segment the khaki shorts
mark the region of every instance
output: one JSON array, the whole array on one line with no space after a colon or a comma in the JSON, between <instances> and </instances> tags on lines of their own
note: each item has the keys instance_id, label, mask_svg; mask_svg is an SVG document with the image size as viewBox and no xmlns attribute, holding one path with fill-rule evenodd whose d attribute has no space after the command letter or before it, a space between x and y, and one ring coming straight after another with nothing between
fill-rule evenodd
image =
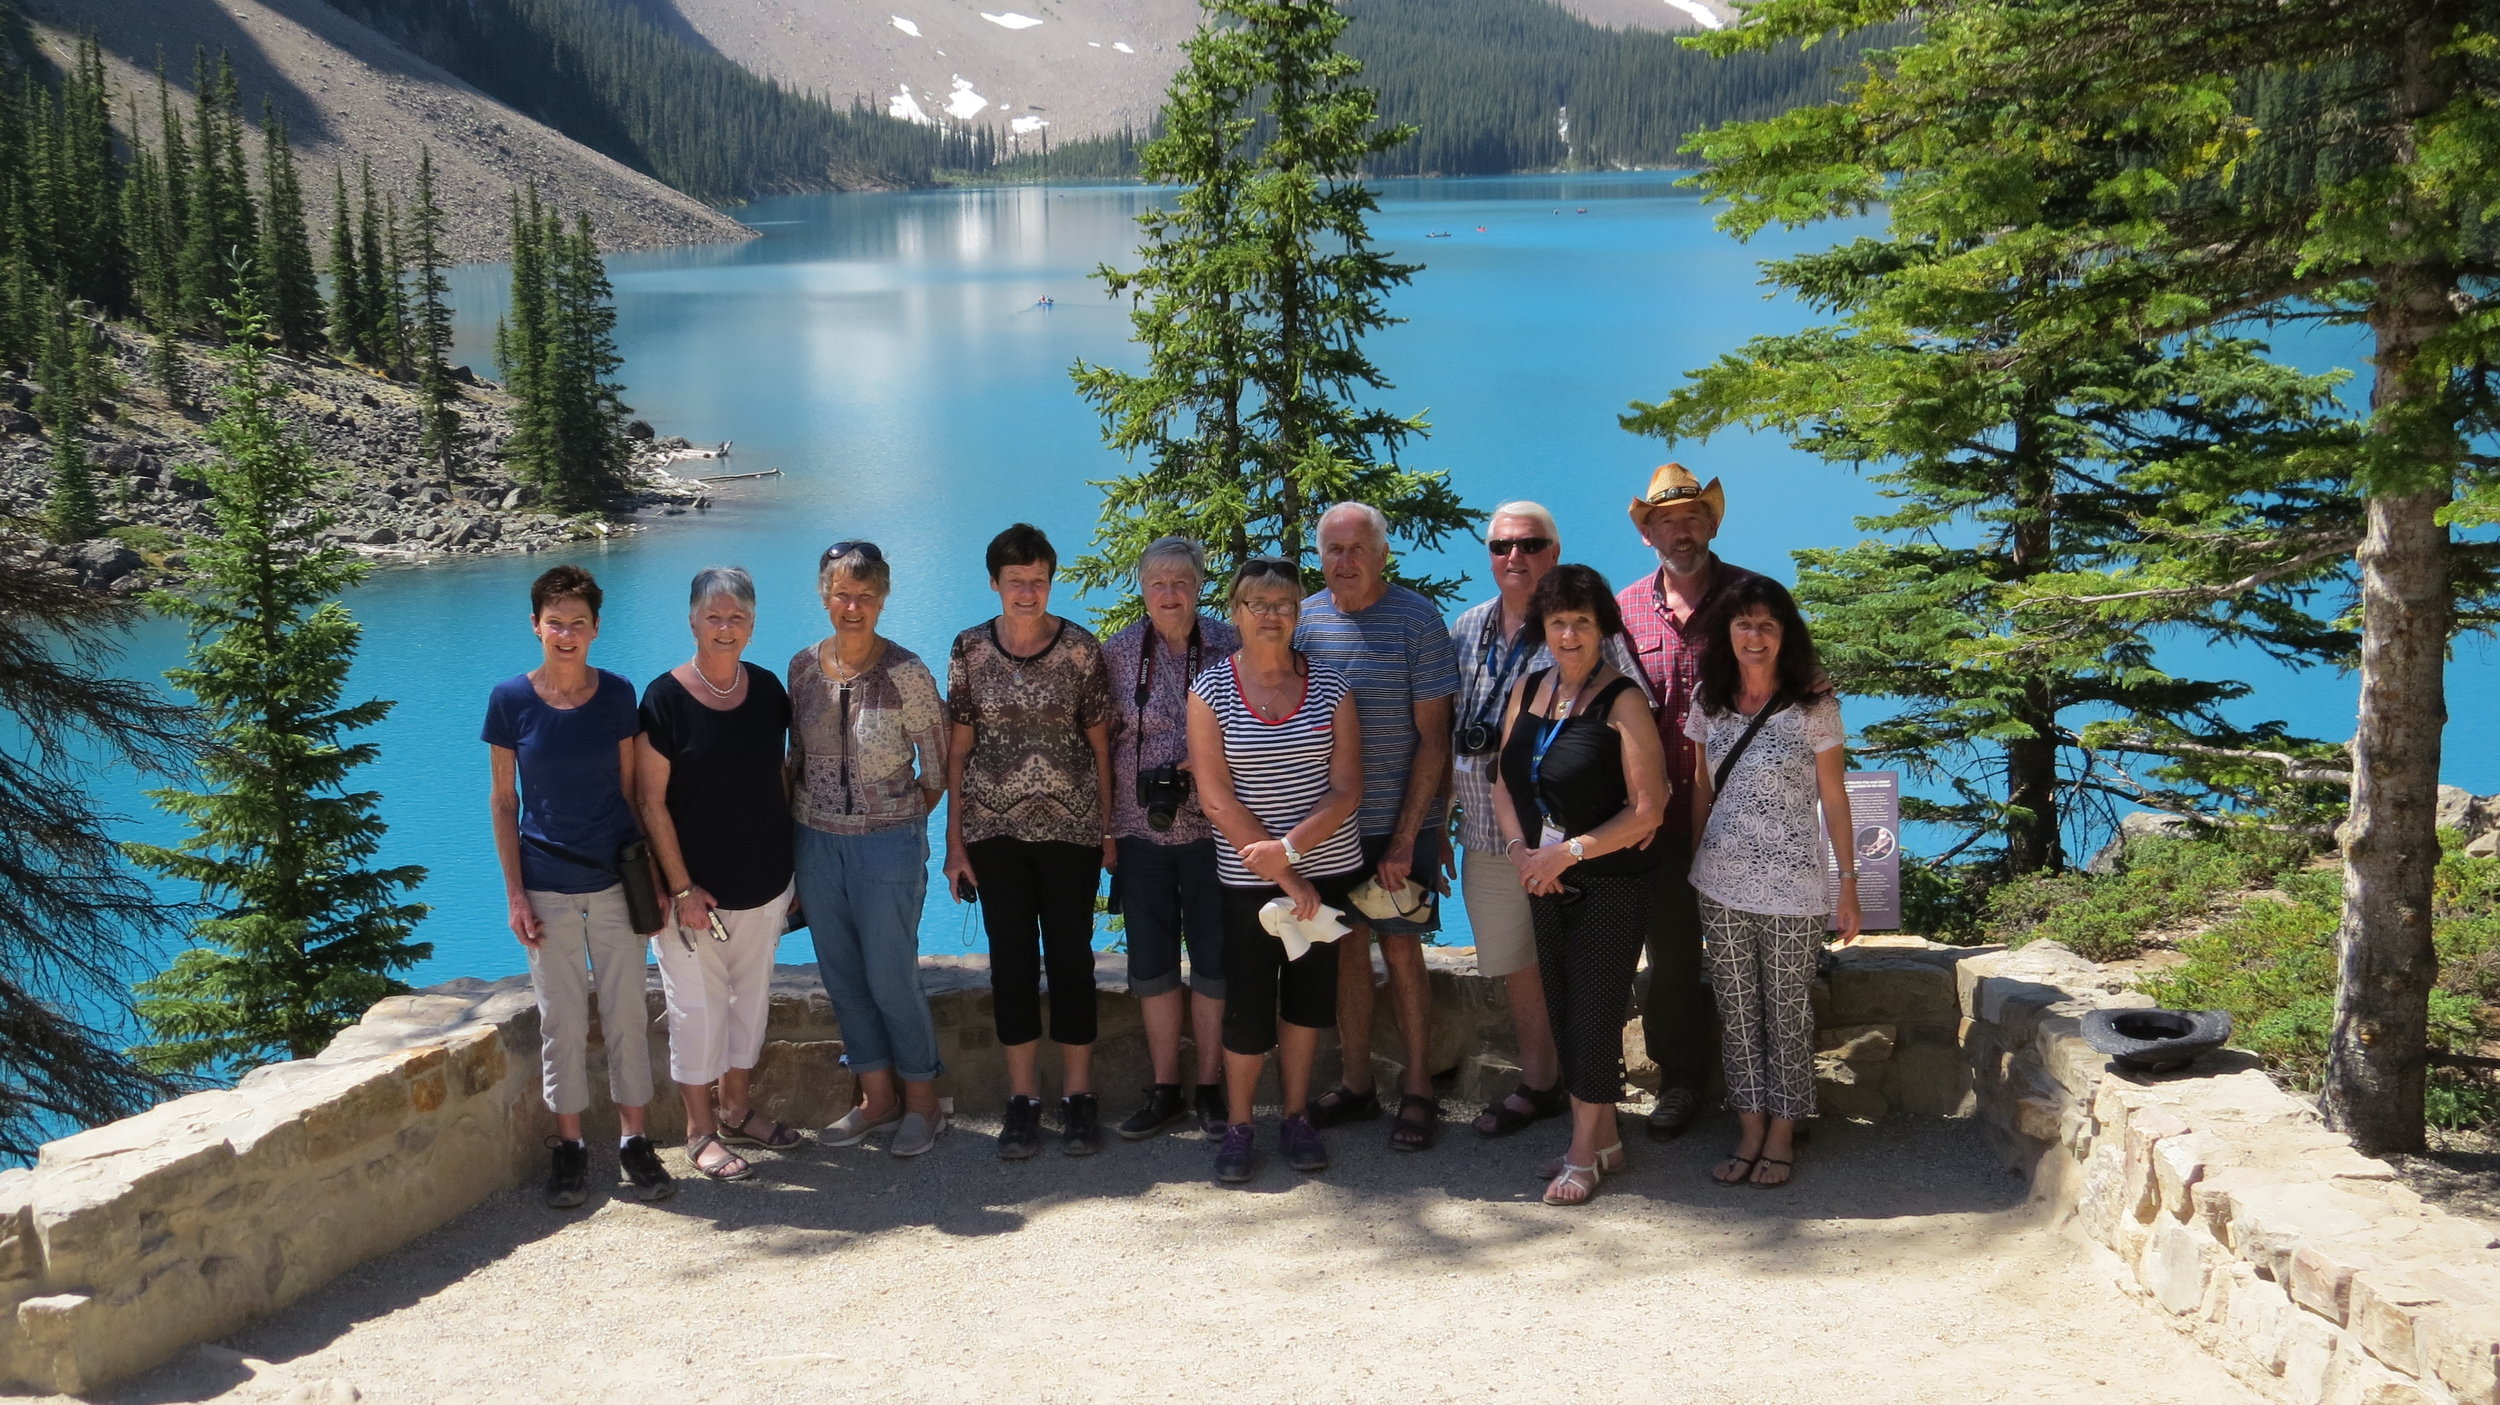
<instances>
[{"instance_id":1,"label":"khaki shorts","mask_svg":"<svg viewBox=\"0 0 2500 1405\"><path fill-rule=\"evenodd\" d=\"M1467 849L1462 860L1461 887L1469 922L1474 934L1480 976L1498 978L1535 967L1537 958L1529 898L1519 879L1515 866L1506 856Z\"/></svg>"}]
</instances>

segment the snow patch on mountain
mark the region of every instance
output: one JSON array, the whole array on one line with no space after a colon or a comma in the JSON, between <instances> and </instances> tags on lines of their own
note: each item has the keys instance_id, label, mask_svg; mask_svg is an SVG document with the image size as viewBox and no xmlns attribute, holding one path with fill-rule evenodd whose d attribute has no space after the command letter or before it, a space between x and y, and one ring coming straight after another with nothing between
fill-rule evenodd
<instances>
[{"instance_id":1,"label":"snow patch on mountain","mask_svg":"<svg viewBox=\"0 0 2500 1405\"><path fill-rule=\"evenodd\" d=\"M957 120L969 120L990 106L989 101L977 93L973 82L957 75L952 78L952 91L944 106L946 111Z\"/></svg>"},{"instance_id":2,"label":"snow patch on mountain","mask_svg":"<svg viewBox=\"0 0 2500 1405\"><path fill-rule=\"evenodd\" d=\"M980 11L980 17L989 22L1011 30L1020 30L1041 25L1044 21L1018 12L1010 11L1000 14Z\"/></svg>"},{"instance_id":3,"label":"snow patch on mountain","mask_svg":"<svg viewBox=\"0 0 2500 1405\"><path fill-rule=\"evenodd\" d=\"M1011 131L1018 135L1030 135L1041 130L1050 124L1039 116L1027 115L1015 118L1009 124Z\"/></svg>"},{"instance_id":4,"label":"snow patch on mountain","mask_svg":"<svg viewBox=\"0 0 2500 1405\"><path fill-rule=\"evenodd\" d=\"M1126 54L1133 54L1136 52L1130 45L1125 42L1114 42L1112 47L1119 52Z\"/></svg>"},{"instance_id":5,"label":"snow patch on mountain","mask_svg":"<svg viewBox=\"0 0 2500 1405\"><path fill-rule=\"evenodd\" d=\"M928 125L932 124L932 120L919 105L906 84L899 87L897 93L888 98L888 115L893 118Z\"/></svg>"},{"instance_id":6,"label":"snow patch on mountain","mask_svg":"<svg viewBox=\"0 0 2500 1405\"><path fill-rule=\"evenodd\" d=\"M892 26L911 37L918 38L923 36L919 26L912 21L898 15L890 17Z\"/></svg>"},{"instance_id":7,"label":"snow patch on mountain","mask_svg":"<svg viewBox=\"0 0 2500 1405\"><path fill-rule=\"evenodd\" d=\"M1697 0L1664 0L1667 4L1688 15L1703 29L1716 31L1723 28L1725 23L1719 16Z\"/></svg>"}]
</instances>

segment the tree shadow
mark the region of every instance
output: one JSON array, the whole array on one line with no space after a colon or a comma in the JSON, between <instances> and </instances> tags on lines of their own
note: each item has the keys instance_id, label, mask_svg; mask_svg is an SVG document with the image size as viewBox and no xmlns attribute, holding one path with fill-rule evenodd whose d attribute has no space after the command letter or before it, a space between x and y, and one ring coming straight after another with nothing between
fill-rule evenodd
<instances>
[{"instance_id":1,"label":"tree shadow","mask_svg":"<svg viewBox=\"0 0 2500 1405\"><path fill-rule=\"evenodd\" d=\"M91 31L108 59L119 60L143 74L153 74L160 60L187 125L193 92L194 55L204 48L212 68L222 52L234 65L241 113L257 130L264 98L285 118L294 145L342 140L328 125L315 98L284 73L259 40L216 0L21 0L29 19L74 36ZM351 22L324 7L301 0L260 0L268 10L335 44L334 28ZM151 144L156 138L153 90L131 95L140 105L139 122ZM378 58L371 45L360 46L356 57L373 64ZM129 109L116 103L115 121L128 120Z\"/></svg>"}]
</instances>

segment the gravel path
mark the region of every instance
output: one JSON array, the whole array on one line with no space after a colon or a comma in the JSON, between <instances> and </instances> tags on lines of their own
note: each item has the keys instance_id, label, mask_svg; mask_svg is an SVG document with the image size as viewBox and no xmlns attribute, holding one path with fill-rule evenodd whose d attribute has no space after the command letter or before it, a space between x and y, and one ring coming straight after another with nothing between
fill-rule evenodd
<instances>
[{"instance_id":1,"label":"gravel path","mask_svg":"<svg viewBox=\"0 0 2500 1405\"><path fill-rule=\"evenodd\" d=\"M1633 1167L1584 1211L1543 1207L1524 1169L1557 1139L1546 1126L1489 1146L1460 1126L1420 1157L1387 1150L1380 1123L1329 1132L1336 1167L1309 1179L1271 1162L1246 1191L1210 1183L1211 1144L1195 1133L1109 1147L1098 1159L999 1163L985 1126L962 1126L917 1164L858 1148L771 1158L743 1185L693 1181L657 1207L596 1198L589 1213L548 1212L530 1191L507 1194L220 1346L204 1347L107 1397L110 1401L651 1401L1288 1400L1462 1399L2244 1402L2258 1399L2151 1310L2114 1287L2115 1261L2038 1222L1967 1123L1840 1124L1817 1133L1789 1190L1719 1189L1705 1179L1734 1126L1718 1118L1668 1147L1629 1138Z\"/></svg>"}]
</instances>

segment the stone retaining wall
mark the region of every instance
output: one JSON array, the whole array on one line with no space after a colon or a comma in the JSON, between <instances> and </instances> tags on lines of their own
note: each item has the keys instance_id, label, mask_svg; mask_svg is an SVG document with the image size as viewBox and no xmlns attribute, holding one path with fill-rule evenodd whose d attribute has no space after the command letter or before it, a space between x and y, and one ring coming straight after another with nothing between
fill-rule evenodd
<instances>
[{"instance_id":1,"label":"stone retaining wall","mask_svg":"<svg viewBox=\"0 0 2500 1405\"><path fill-rule=\"evenodd\" d=\"M542 1175L550 1120L538 1095L538 1017L523 977L494 982L463 980L380 1003L317 1058L259 1068L232 1089L195 1094L46 1146L36 1167L0 1174L0 1384L79 1393L101 1387L293 1302L347 1269L444 1224L489 1195ZM1954 952L1911 942L1850 950L1818 990L1820 1070L1827 1110L1842 1116L1961 1112L1970 1084L1955 1050ZM756 1101L769 1114L806 1127L832 1120L854 1100L838 1027L810 966L778 969ZM1501 1096L1517 1076L1503 985L1474 976L1471 950L1428 951L1436 1010L1433 1067L1464 1102ZM922 964L948 1070L940 1091L985 1114L1007 1096L983 961L933 957ZM1118 957L1106 955L1095 1083L1115 1105L1149 1081L1142 1023ZM651 1109L651 1133L667 1141L682 1136L681 1109L666 1080L666 1032L654 975L645 1032L662 1093ZM602 1095L584 1119L593 1138L613 1136L616 1110L604 1100L606 1042L594 1035L589 1074ZM1655 1090L1636 1019L1625 1034L1634 1082ZM1374 1049L1397 1051L1389 1000L1381 999ZM1318 1075L1335 1077L1333 1048Z\"/></svg>"},{"instance_id":2,"label":"stone retaining wall","mask_svg":"<svg viewBox=\"0 0 2500 1405\"><path fill-rule=\"evenodd\" d=\"M2037 1194L2069 1215L2080 1232L2119 1255L2133 1284L2238 1374L2299 1405L2500 1405L2500 1245L2492 1226L2440 1211L2400 1184L2388 1164L2360 1155L2343 1136L2325 1129L2308 1103L2283 1092L2244 1055L2225 1050L2178 1074L2144 1077L2117 1073L2081 1039L2080 1016L2096 1006L2150 1004L2108 972L2049 942L1973 958L1958 966L1966 1050L1973 1069L1978 1119L2014 1167L2030 1174Z\"/></svg>"}]
</instances>

